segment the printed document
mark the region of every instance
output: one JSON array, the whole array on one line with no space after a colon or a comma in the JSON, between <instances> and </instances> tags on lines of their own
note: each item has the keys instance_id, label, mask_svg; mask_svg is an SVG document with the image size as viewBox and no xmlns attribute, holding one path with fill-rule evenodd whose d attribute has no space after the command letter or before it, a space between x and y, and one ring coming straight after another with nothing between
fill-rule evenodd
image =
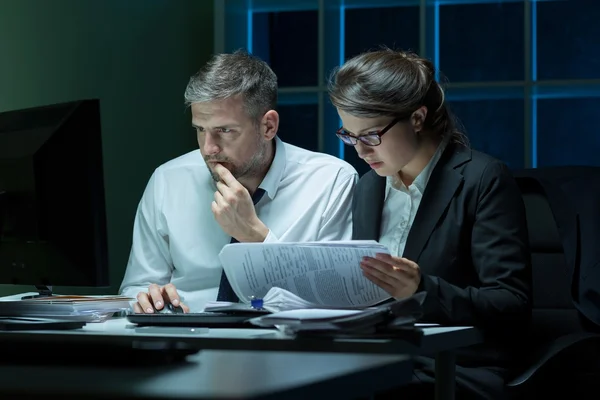
<instances>
[{"instance_id":1,"label":"printed document","mask_svg":"<svg viewBox=\"0 0 600 400\"><path fill-rule=\"evenodd\" d=\"M378 253L390 253L387 248L375 241L331 241L326 242L274 243L237 243L226 245L220 253L220 259L227 277L234 291L243 303L250 303L251 297L263 299L265 308L270 305L279 310L305 308L352 308L357 309L370 307L391 298L389 294L363 276L360 262L363 256L374 256Z\"/></svg>"}]
</instances>

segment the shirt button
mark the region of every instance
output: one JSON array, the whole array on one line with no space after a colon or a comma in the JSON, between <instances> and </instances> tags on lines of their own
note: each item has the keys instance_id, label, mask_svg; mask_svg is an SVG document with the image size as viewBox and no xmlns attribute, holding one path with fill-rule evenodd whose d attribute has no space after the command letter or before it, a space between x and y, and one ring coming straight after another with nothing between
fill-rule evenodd
<instances>
[{"instance_id":1,"label":"shirt button","mask_svg":"<svg viewBox=\"0 0 600 400\"><path fill-rule=\"evenodd\" d=\"M406 227L407 223L406 220L405 220L401 222L401 225L403 228Z\"/></svg>"}]
</instances>

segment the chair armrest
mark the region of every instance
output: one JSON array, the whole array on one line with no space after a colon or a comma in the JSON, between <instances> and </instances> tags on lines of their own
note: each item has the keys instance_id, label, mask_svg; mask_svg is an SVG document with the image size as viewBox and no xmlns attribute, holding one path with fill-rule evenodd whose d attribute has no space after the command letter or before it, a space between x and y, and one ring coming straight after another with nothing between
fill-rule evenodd
<instances>
[{"instance_id":1,"label":"chair armrest","mask_svg":"<svg viewBox=\"0 0 600 400\"><path fill-rule=\"evenodd\" d=\"M552 359L556 357L566 350L574 346L585 342L594 341L600 341L600 334L588 333L577 333L563 336L554 340L543 348L533 362L530 363L524 371L507 383L507 386L514 387L522 385L529 380Z\"/></svg>"}]
</instances>

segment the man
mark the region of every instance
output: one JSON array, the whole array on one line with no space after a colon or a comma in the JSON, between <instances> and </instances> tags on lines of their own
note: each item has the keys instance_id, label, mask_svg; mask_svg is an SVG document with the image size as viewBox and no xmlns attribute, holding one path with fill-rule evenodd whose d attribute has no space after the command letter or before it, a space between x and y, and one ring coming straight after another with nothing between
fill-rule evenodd
<instances>
[{"instance_id":1,"label":"man","mask_svg":"<svg viewBox=\"0 0 600 400\"><path fill-rule=\"evenodd\" d=\"M274 110L277 99L277 78L266 63L242 51L217 55L199 72L191 78L185 92L186 103L191 106L192 125L196 132L200 151L194 151L166 163L155 170L139 204L134 224L132 249L120 293L137 299L134 309L139 313L152 313L170 303L182 307L185 312L201 311L206 303L214 299L236 301L218 258L219 251L231 241L248 242L345 240L351 238L351 201L358 174L348 163L329 155L312 152L284 143L277 136L280 115Z\"/></svg>"}]
</instances>

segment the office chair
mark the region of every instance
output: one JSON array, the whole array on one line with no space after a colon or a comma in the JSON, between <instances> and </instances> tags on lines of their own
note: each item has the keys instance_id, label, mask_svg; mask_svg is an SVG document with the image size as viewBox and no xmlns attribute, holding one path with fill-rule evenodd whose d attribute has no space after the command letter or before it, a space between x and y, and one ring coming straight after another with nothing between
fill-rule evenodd
<instances>
[{"instance_id":1,"label":"office chair","mask_svg":"<svg viewBox=\"0 0 600 400\"><path fill-rule=\"evenodd\" d=\"M559 231L549 200L543 187L532 175L532 171L525 170L515 173L525 204L532 260L532 300L533 306L532 321L529 332L524 335L531 353L526 354L517 374L507 384L509 391L517 398L529 398L534 395L538 396L545 392L549 394L565 386L574 394L573 389L584 391L592 386L598 386L600 379L600 334L592 331L574 304L573 297L573 284L578 281L578 271L573 271L568 265ZM550 173L561 173L561 169L555 169ZM584 214L577 218L587 218ZM597 241L600 247L600 236Z\"/></svg>"}]
</instances>

